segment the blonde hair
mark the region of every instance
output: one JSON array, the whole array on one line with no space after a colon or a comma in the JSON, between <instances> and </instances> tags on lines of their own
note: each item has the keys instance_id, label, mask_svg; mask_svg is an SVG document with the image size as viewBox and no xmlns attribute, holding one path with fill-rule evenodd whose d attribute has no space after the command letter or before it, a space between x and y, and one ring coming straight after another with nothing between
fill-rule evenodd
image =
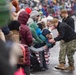
<instances>
[{"instance_id":1,"label":"blonde hair","mask_svg":"<svg viewBox=\"0 0 76 75\"><path fill-rule=\"evenodd\" d=\"M51 25L52 24L58 23L58 19L56 18L55 18L51 21Z\"/></svg>"}]
</instances>

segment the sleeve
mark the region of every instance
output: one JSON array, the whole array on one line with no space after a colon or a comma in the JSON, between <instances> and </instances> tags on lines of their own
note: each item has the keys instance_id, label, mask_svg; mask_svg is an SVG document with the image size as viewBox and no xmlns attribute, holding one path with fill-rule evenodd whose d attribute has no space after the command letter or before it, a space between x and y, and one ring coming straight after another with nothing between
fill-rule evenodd
<instances>
[{"instance_id":1,"label":"sleeve","mask_svg":"<svg viewBox=\"0 0 76 75\"><path fill-rule=\"evenodd\" d=\"M31 32L29 28L27 28L28 30L25 35L26 37L25 38L27 42L28 46L32 46L31 45L33 41L32 33Z\"/></svg>"},{"instance_id":2,"label":"sleeve","mask_svg":"<svg viewBox=\"0 0 76 75\"><path fill-rule=\"evenodd\" d=\"M71 17L68 21L68 25L70 25L70 27L74 30L75 30L74 23L74 19L72 18Z\"/></svg>"},{"instance_id":3,"label":"sleeve","mask_svg":"<svg viewBox=\"0 0 76 75\"><path fill-rule=\"evenodd\" d=\"M42 34L38 36L40 37L39 38L43 41L47 40L46 39Z\"/></svg>"},{"instance_id":4,"label":"sleeve","mask_svg":"<svg viewBox=\"0 0 76 75\"><path fill-rule=\"evenodd\" d=\"M39 30L39 38L43 41L47 40L46 39L42 34L42 32L40 28Z\"/></svg>"},{"instance_id":5,"label":"sleeve","mask_svg":"<svg viewBox=\"0 0 76 75\"><path fill-rule=\"evenodd\" d=\"M44 50L46 49L43 47L38 48L34 48L32 45L30 48L31 51L36 52L40 52Z\"/></svg>"},{"instance_id":6,"label":"sleeve","mask_svg":"<svg viewBox=\"0 0 76 75\"><path fill-rule=\"evenodd\" d=\"M56 41L59 41L63 39L65 34L65 28L63 27L62 26L59 30L59 36L53 39Z\"/></svg>"},{"instance_id":7,"label":"sleeve","mask_svg":"<svg viewBox=\"0 0 76 75\"><path fill-rule=\"evenodd\" d=\"M41 39L39 38L34 29L30 28L33 36L35 40L39 43L43 43Z\"/></svg>"}]
</instances>

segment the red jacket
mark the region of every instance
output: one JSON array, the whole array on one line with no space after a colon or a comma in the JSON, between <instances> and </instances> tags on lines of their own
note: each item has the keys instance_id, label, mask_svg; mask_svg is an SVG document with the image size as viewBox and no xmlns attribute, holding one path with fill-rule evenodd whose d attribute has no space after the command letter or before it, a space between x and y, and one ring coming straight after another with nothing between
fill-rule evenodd
<instances>
[{"instance_id":1,"label":"red jacket","mask_svg":"<svg viewBox=\"0 0 76 75\"><path fill-rule=\"evenodd\" d=\"M20 23L21 24L19 32L20 32L21 39L21 43L26 45L29 46L32 44L32 36L31 32L29 28L26 24L29 18L29 15L24 11L22 11L19 15L18 20ZM30 65L30 53L28 49L28 47L25 48L26 50L25 49L26 53L26 57L25 55L26 59L25 58L26 63L24 64L29 65Z\"/></svg>"}]
</instances>

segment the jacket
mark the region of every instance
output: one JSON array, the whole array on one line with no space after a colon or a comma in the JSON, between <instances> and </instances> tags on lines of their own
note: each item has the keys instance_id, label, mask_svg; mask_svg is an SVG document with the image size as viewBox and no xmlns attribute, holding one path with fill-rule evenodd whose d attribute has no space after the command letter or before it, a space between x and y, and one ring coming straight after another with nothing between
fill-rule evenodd
<instances>
[{"instance_id":1,"label":"jacket","mask_svg":"<svg viewBox=\"0 0 76 75\"><path fill-rule=\"evenodd\" d=\"M65 18L61 21L67 24L74 30L75 30L74 21L74 19L69 16L65 19Z\"/></svg>"},{"instance_id":2,"label":"jacket","mask_svg":"<svg viewBox=\"0 0 76 75\"><path fill-rule=\"evenodd\" d=\"M41 30L35 22L34 22L29 26L35 30L37 35L40 39L40 40L45 41L45 37L42 35L42 31ZM39 43L40 43L40 42L39 41Z\"/></svg>"},{"instance_id":3,"label":"jacket","mask_svg":"<svg viewBox=\"0 0 76 75\"><path fill-rule=\"evenodd\" d=\"M65 23L63 23L59 22L57 27L58 33L59 31L59 36L55 38L54 37L55 41L65 40L63 41L67 42L71 41L75 39L76 39L76 34L72 28Z\"/></svg>"},{"instance_id":4,"label":"jacket","mask_svg":"<svg viewBox=\"0 0 76 75\"><path fill-rule=\"evenodd\" d=\"M9 39L10 40L17 43L20 43L19 37L20 39L19 35L19 32L15 30L12 30L12 34Z\"/></svg>"},{"instance_id":5,"label":"jacket","mask_svg":"<svg viewBox=\"0 0 76 75\"><path fill-rule=\"evenodd\" d=\"M24 57L26 57L25 61L26 61L25 65L30 65L30 53L28 49L28 45L29 46L31 46L32 42L32 35L30 30L28 26L26 25L29 18L29 15L24 11L23 11L19 14L18 19L18 20L20 23L21 24L19 32L20 32L21 40L21 44L23 44L27 45L26 49L25 47L26 52L26 56Z\"/></svg>"}]
</instances>

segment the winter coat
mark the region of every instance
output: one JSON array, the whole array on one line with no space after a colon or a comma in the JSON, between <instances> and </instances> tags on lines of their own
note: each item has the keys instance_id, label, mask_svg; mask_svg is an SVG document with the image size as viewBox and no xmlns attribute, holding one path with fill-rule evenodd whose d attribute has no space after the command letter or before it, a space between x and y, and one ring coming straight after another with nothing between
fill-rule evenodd
<instances>
[{"instance_id":1,"label":"winter coat","mask_svg":"<svg viewBox=\"0 0 76 75\"><path fill-rule=\"evenodd\" d=\"M74 21L74 19L72 17L68 16L68 17L63 19L62 22L64 22L70 26L73 30L75 30Z\"/></svg>"},{"instance_id":2,"label":"winter coat","mask_svg":"<svg viewBox=\"0 0 76 75\"><path fill-rule=\"evenodd\" d=\"M33 23L29 26L35 30L37 35L40 39L40 40L45 41L45 37L42 35L42 31L41 30L35 22Z\"/></svg>"},{"instance_id":3,"label":"winter coat","mask_svg":"<svg viewBox=\"0 0 76 75\"><path fill-rule=\"evenodd\" d=\"M36 43L44 43L42 41L38 36L36 32L33 28L30 27L30 29L32 33L33 38L38 42Z\"/></svg>"},{"instance_id":4,"label":"winter coat","mask_svg":"<svg viewBox=\"0 0 76 75\"><path fill-rule=\"evenodd\" d=\"M19 32L15 30L13 30L12 33L13 33L10 38L9 40L14 41L12 42L20 43L19 37L20 39L19 35Z\"/></svg>"},{"instance_id":5,"label":"winter coat","mask_svg":"<svg viewBox=\"0 0 76 75\"><path fill-rule=\"evenodd\" d=\"M58 33L59 31L59 36L55 38L54 37L55 41L65 40L63 41L68 42L69 42L75 39L76 39L76 34L72 28L65 23L63 23L59 22L57 27Z\"/></svg>"},{"instance_id":6,"label":"winter coat","mask_svg":"<svg viewBox=\"0 0 76 75\"><path fill-rule=\"evenodd\" d=\"M24 57L26 57L25 61L26 61L25 65L30 65L30 54L28 53L30 53L28 49L28 46L31 46L32 42L32 35L30 30L28 26L26 25L29 18L29 15L24 11L23 11L19 14L18 19L18 20L20 23L21 24L19 32L20 32L21 39L21 43L27 45L26 49L25 47L26 52L26 56Z\"/></svg>"}]
</instances>

